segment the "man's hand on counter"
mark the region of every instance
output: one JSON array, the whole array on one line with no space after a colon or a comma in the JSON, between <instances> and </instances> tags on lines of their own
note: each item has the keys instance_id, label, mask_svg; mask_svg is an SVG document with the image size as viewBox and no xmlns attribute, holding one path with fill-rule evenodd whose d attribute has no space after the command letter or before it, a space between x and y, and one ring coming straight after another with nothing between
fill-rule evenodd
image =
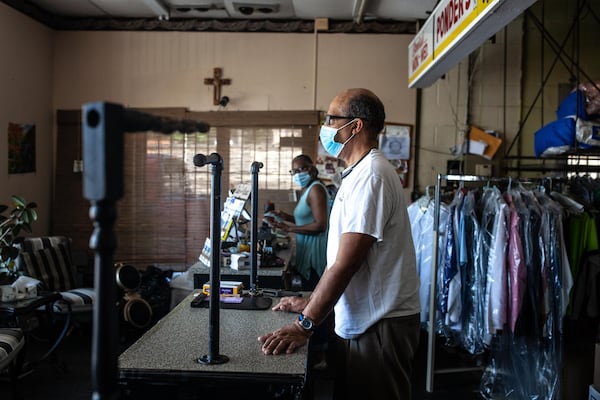
<instances>
[{"instance_id":1,"label":"man's hand on counter","mask_svg":"<svg viewBox=\"0 0 600 400\"><path fill-rule=\"evenodd\" d=\"M290 296L292 297L284 297L280 299L279 303L272 307L272 311L276 311L296 312L298 313L302 312L308 303L309 299L310 298L306 297Z\"/></svg>"},{"instance_id":2,"label":"man's hand on counter","mask_svg":"<svg viewBox=\"0 0 600 400\"><path fill-rule=\"evenodd\" d=\"M300 327L298 323L293 323L277 330L259 337L258 336L258 341L263 344L262 349L263 353L267 355L290 354L294 352L296 349L305 345L312 332L306 330Z\"/></svg>"}]
</instances>

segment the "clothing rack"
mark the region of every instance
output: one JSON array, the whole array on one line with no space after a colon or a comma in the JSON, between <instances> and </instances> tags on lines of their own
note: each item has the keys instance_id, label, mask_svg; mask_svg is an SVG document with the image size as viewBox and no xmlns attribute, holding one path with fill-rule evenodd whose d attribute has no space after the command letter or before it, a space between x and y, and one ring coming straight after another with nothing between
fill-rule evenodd
<instances>
[{"instance_id":1,"label":"clothing rack","mask_svg":"<svg viewBox=\"0 0 600 400\"><path fill-rule=\"evenodd\" d=\"M436 321L436 308L435 304L437 289L438 254L439 244L439 224L441 201L441 193L442 181L451 182L512 182L513 178L507 177L501 178L471 175L448 175L438 174L435 190L432 257L431 278L429 302L429 307L427 354L426 387L427 392L433 392L434 384L434 375L445 373L457 373L481 370L481 367L469 367L455 368L435 369L435 345L436 333L435 329ZM518 179L513 180L516 182L522 182Z\"/></svg>"},{"instance_id":2,"label":"clothing rack","mask_svg":"<svg viewBox=\"0 0 600 400\"><path fill-rule=\"evenodd\" d=\"M431 277L428 311L429 310L428 322L429 326L428 332L427 353L426 388L426 392L434 392L434 374L457 373L473 371L479 371L483 367L468 367L436 369L435 364L436 314L437 274L439 263L438 255L439 250L440 224L440 215L442 191L442 182L460 182L461 184L467 182L508 183L510 188L511 183L525 184L523 183L534 184L544 187L548 193L553 191L553 185L558 184L564 184L569 182L571 178L563 177L546 177L537 179L502 177L492 177L472 175L466 175L450 174L448 175L438 174L434 200L433 241L432 250Z\"/></svg>"},{"instance_id":3,"label":"clothing rack","mask_svg":"<svg viewBox=\"0 0 600 400\"><path fill-rule=\"evenodd\" d=\"M436 370L435 367L436 311L437 274L438 266L439 232L439 223L441 200L441 186L443 179L447 182L454 181L466 182L464 181L474 182L487 181L495 178L475 176L471 175L446 175L438 174L434 198L434 215L431 277L429 303L428 337L427 348L426 392L433 392L434 380L435 373L451 373L466 372L472 370L471 368L452 368L441 370Z\"/></svg>"}]
</instances>

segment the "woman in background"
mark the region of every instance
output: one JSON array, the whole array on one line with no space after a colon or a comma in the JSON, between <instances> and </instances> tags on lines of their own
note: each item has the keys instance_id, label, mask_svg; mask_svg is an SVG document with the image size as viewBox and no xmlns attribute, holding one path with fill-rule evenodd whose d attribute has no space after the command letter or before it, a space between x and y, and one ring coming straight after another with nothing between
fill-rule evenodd
<instances>
[{"instance_id":1,"label":"woman in background","mask_svg":"<svg viewBox=\"0 0 600 400\"><path fill-rule=\"evenodd\" d=\"M313 291L326 266L326 252L329 209L329 194L324 184L317 178L318 172L310 157L304 154L296 157L292 160L292 174L294 184L300 188L300 196L293 215L280 211L271 212L276 218L268 219L269 223L274 227L287 232L296 233L295 267L302 279L302 290Z\"/></svg>"}]
</instances>

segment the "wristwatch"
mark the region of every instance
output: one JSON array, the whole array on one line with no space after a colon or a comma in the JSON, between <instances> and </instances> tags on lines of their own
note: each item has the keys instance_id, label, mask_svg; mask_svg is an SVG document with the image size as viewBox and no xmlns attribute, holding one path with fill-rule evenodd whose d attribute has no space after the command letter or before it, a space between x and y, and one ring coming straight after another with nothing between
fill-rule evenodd
<instances>
[{"instance_id":1,"label":"wristwatch","mask_svg":"<svg viewBox=\"0 0 600 400\"><path fill-rule=\"evenodd\" d=\"M298 317L298 321L300 325L304 330L313 332L315 328L315 323L309 318L300 313Z\"/></svg>"}]
</instances>

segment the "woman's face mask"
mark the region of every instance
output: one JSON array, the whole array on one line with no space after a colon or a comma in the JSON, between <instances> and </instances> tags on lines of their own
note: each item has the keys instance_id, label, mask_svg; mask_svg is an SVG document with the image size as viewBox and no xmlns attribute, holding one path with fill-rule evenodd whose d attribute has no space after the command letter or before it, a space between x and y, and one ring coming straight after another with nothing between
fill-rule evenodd
<instances>
[{"instance_id":1,"label":"woman's face mask","mask_svg":"<svg viewBox=\"0 0 600 400\"><path fill-rule=\"evenodd\" d=\"M324 148L329 154L337 159L342 150L345 145L355 136L354 134L343 143L337 143L334 139L338 131L344 128L356 120L354 119L339 128L334 128L326 125L322 125L320 131L319 137Z\"/></svg>"},{"instance_id":2,"label":"woman's face mask","mask_svg":"<svg viewBox=\"0 0 600 400\"><path fill-rule=\"evenodd\" d=\"M306 171L304 172L300 172L293 175L293 180L294 184L302 188L306 186L310 183L311 179L310 173Z\"/></svg>"}]
</instances>

